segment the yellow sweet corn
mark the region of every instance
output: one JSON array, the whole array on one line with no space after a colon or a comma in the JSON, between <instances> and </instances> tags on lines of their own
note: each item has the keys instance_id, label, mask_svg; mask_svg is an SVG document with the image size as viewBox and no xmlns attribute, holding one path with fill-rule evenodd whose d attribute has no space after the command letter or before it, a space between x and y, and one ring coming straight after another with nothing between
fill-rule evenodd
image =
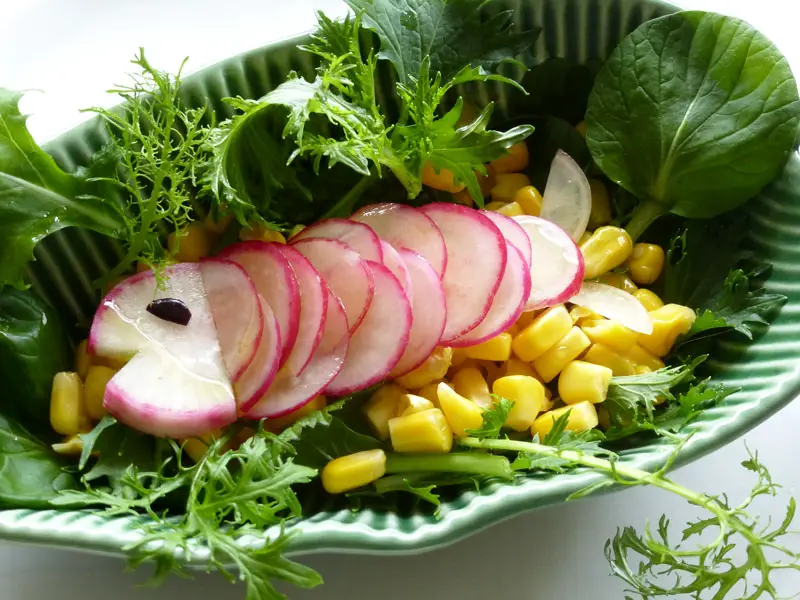
<instances>
[{"instance_id":1,"label":"yellow sweet corn","mask_svg":"<svg viewBox=\"0 0 800 600\"><path fill-rule=\"evenodd\" d=\"M591 346L584 356L583 360L590 363L604 366L610 369L614 376L626 376L634 374L634 364L628 357L624 356L608 346L602 343L598 343Z\"/></svg>"},{"instance_id":2,"label":"yellow sweet corn","mask_svg":"<svg viewBox=\"0 0 800 600\"><path fill-rule=\"evenodd\" d=\"M323 409L327 404L326 396L318 395L305 405L283 416L269 419L265 422L266 426L272 431L277 432L282 431L302 418L314 412L314 411Z\"/></svg>"},{"instance_id":3,"label":"yellow sweet corn","mask_svg":"<svg viewBox=\"0 0 800 600\"><path fill-rule=\"evenodd\" d=\"M512 349L515 355L523 361L530 362L541 356L552 347L569 332L573 325L572 320L564 305L557 305L549 308L538 316L531 324L523 329L513 340Z\"/></svg>"},{"instance_id":4,"label":"yellow sweet corn","mask_svg":"<svg viewBox=\"0 0 800 600\"><path fill-rule=\"evenodd\" d=\"M397 411L398 416L403 416L426 410L437 408L432 401L424 397L412 394L404 394L399 399Z\"/></svg>"},{"instance_id":5,"label":"yellow sweet corn","mask_svg":"<svg viewBox=\"0 0 800 600\"><path fill-rule=\"evenodd\" d=\"M56 453L65 456L79 456L83 450L83 441L76 435L65 437L61 442L52 444L51 447Z\"/></svg>"},{"instance_id":6,"label":"yellow sweet corn","mask_svg":"<svg viewBox=\"0 0 800 600\"><path fill-rule=\"evenodd\" d=\"M586 135L587 129L585 121L580 121L579 123L575 125L575 130L578 131L585 139Z\"/></svg>"},{"instance_id":7,"label":"yellow sweet corn","mask_svg":"<svg viewBox=\"0 0 800 600\"><path fill-rule=\"evenodd\" d=\"M604 430L608 429L611 425L610 416L608 410L604 406L600 405L596 407L598 418L598 426Z\"/></svg>"},{"instance_id":8,"label":"yellow sweet corn","mask_svg":"<svg viewBox=\"0 0 800 600\"><path fill-rule=\"evenodd\" d=\"M598 417L595 405L587 401L552 410L538 417L533 424L531 431L533 435L538 435L539 440L543 440L552 428L555 421L566 413L569 412L566 428L567 430L579 432L590 430L598 426Z\"/></svg>"},{"instance_id":9,"label":"yellow sweet corn","mask_svg":"<svg viewBox=\"0 0 800 600\"><path fill-rule=\"evenodd\" d=\"M637 333L615 321L605 319L599 320L586 321L581 325L581 329L593 343L601 343L606 345L619 352L624 353L633 345L637 343L638 335Z\"/></svg>"},{"instance_id":10,"label":"yellow sweet corn","mask_svg":"<svg viewBox=\"0 0 800 600\"><path fill-rule=\"evenodd\" d=\"M219 217L215 220L213 214L208 213L204 219L203 224L208 231L214 234L220 234L225 232L232 222L234 218L233 214L228 213L216 215Z\"/></svg>"},{"instance_id":11,"label":"yellow sweet corn","mask_svg":"<svg viewBox=\"0 0 800 600\"><path fill-rule=\"evenodd\" d=\"M392 446L396 452L431 452L446 453L451 450L453 443L453 433L441 409L435 408L409 415L394 418L389 421L389 428Z\"/></svg>"},{"instance_id":12,"label":"yellow sweet corn","mask_svg":"<svg viewBox=\"0 0 800 600\"><path fill-rule=\"evenodd\" d=\"M168 249L173 259L179 262L196 262L210 253L212 240L209 233L201 223L192 223L184 230L179 234L171 233L168 238Z\"/></svg>"},{"instance_id":13,"label":"yellow sweet corn","mask_svg":"<svg viewBox=\"0 0 800 600\"><path fill-rule=\"evenodd\" d=\"M454 348L451 352L451 368L455 368L459 367L466 361L470 360L466 353L465 348Z\"/></svg>"},{"instance_id":14,"label":"yellow sweet corn","mask_svg":"<svg viewBox=\"0 0 800 600\"><path fill-rule=\"evenodd\" d=\"M426 385L416 391L416 395L426 399L430 401L434 406L434 407L439 408L438 403L438 388L439 380Z\"/></svg>"},{"instance_id":15,"label":"yellow sweet corn","mask_svg":"<svg viewBox=\"0 0 800 600\"><path fill-rule=\"evenodd\" d=\"M457 193L465 188L465 183L456 183L454 173L448 169L442 168L437 170L430 162L426 162L423 166L422 173L422 183L431 188L442 191L453 193Z\"/></svg>"},{"instance_id":16,"label":"yellow sweet corn","mask_svg":"<svg viewBox=\"0 0 800 600\"><path fill-rule=\"evenodd\" d=\"M463 205L469 207L474 207L474 202L468 190L465 189L458 192L452 194L453 202L457 204Z\"/></svg>"},{"instance_id":17,"label":"yellow sweet corn","mask_svg":"<svg viewBox=\"0 0 800 600\"><path fill-rule=\"evenodd\" d=\"M664 356L670 351L679 335L689 331L696 317L695 311L686 306L674 304L669 304L649 312L653 320L653 332L648 335L639 334L639 344L644 348L659 357Z\"/></svg>"},{"instance_id":18,"label":"yellow sweet corn","mask_svg":"<svg viewBox=\"0 0 800 600\"><path fill-rule=\"evenodd\" d=\"M519 203L512 201L494 210L499 213L509 217L521 216L525 214L525 213Z\"/></svg>"},{"instance_id":19,"label":"yellow sweet corn","mask_svg":"<svg viewBox=\"0 0 800 600\"><path fill-rule=\"evenodd\" d=\"M487 210L495 212L506 205L506 203L501 201L494 201L486 204L484 208Z\"/></svg>"},{"instance_id":20,"label":"yellow sweet corn","mask_svg":"<svg viewBox=\"0 0 800 600\"><path fill-rule=\"evenodd\" d=\"M85 379L92 361L90 356L87 351L88 345L88 340L83 340L77 345L75 352L75 370L83 380Z\"/></svg>"},{"instance_id":21,"label":"yellow sweet corn","mask_svg":"<svg viewBox=\"0 0 800 600\"><path fill-rule=\"evenodd\" d=\"M585 279L594 279L604 274L622 264L628 259L632 251L632 241L626 230L612 226L604 226L595 230L588 240L579 246L585 260Z\"/></svg>"},{"instance_id":22,"label":"yellow sweet corn","mask_svg":"<svg viewBox=\"0 0 800 600\"><path fill-rule=\"evenodd\" d=\"M540 379L533 366L529 363L513 357L504 363L502 375L504 376L521 375L533 377Z\"/></svg>"},{"instance_id":23,"label":"yellow sweet corn","mask_svg":"<svg viewBox=\"0 0 800 600\"><path fill-rule=\"evenodd\" d=\"M543 410L545 403L545 389L543 384L533 377L520 375L512 375L497 379L493 385L493 393L513 401L514 405L505 421L506 426L517 431L523 431L531 427L537 415Z\"/></svg>"},{"instance_id":24,"label":"yellow sweet corn","mask_svg":"<svg viewBox=\"0 0 800 600\"><path fill-rule=\"evenodd\" d=\"M100 365L94 365L89 368L84 385L84 395L86 411L92 420L99 421L106 413L103 403L106 387L111 378L116 374L116 370Z\"/></svg>"},{"instance_id":25,"label":"yellow sweet corn","mask_svg":"<svg viewBox=\"0 0 800 600\"><path fill-rule=\"evenodd\" d=\"M644 367L648 369L646 372L658 370L659 369L665 367L665 363L659 358L648 351L638 344L633 344L623 353L634 362L637 372L640 367Z\"/></svg>"},{"instance_id":26,"label":"yellow sweet corn","mask_svg":"<svg viewBox=\"0 0 800 600\"><path fill-rule=\"evenodd\" d=\"M651 284L657 280L663 269L665 262L665 253L662 247L654 244L642 243L638 243L633 246L632 253L627 264L631 277L636 283L643 285Z\"/></svg>"},{"instance_id":27,"label":"yellow sweet corn","mask_svg":"<svg viewBox=\"0 0 800 600\"><path fill-rule=\"evenodd\" d=\"M499 361L506 361L510 356L511 350L512 336L507 333L502 333L492 338L474 346L469 347L465 349L468 357L480 360Z\"/></svg>"},{"instance_id":28,"label":"yellow sweet corn","mask_svg":"<svg viewBox=\"0 0 800 600\"><path fill-rule=\"evenodd\" d=\"M293 227L290 231L288 236L288 240L290 240L299 233L303 230L304 230L306 226L302 224L298 224Z\"/></svg>"},{"instance_id":29,"label":"yellow sweet corn","mask_svg":"<svg viewBox=\"0 0 800 600\"><path fill-rule=\"evenodd\" d=\"M405 389L393 383L388 383L383 385L374 392L363 408L366 418L379 440L385 440L389 438L389 420L397 416L400 398L407 393Z\"/></svg>"},{"instance_id":30,"label":"yellow sweet corn","mask_svg":"<svg viewBox=\"0 0 800 600\"><path fill-rule=\"evenodd\" d=\"M507 154L499 158L494 160L489 163L497 174L516 173L523 170L528 165L529 159L529 153L526 143L522 141L510 147Z\"/></svg>"},{"instance_id":31,"label":"yellow sweet corn","mask_svg":"<svg viewBox=\"0 0 800 600\"><path fill-rule=\"evenodd\" d=\"M587 308L576 305L570 309L569 313L572 323L575 325L581 326L585 322L590 321L601 320L605 318Z\"/></svg>"},{"instance_id":32,"label":"yellow sweet corn","mask_svg":"<svg viewBox=\"0 0 800 600\"><path fill-rule=\"evenodd\" d=\"M591 344L590 340L580 328L573 326L568 333L551 348L532 363L534 367L545 383L552 381L566 365L581 355Z\"/></svg>"},{"instance_id":33,"label":"yellow sweet corn","mask_svg":"<svg viewBox=\"0 0 800 600\"><path fill-rule=\"evenodd\" d=\"M606 186L601 180L595 179L589 180L591 192L591 210L588 225L589 229L595 229L609 223L612 217L608 192Z\"/></svg>"},{"instance_id":34,"label":"yellow sweet corn","mask_svg":"<svg viewBox=\"0 0 800 600\"><path fill-rule=\"evenodd\" d=\"M587 229L580 237L578 241L578 245L580 246L581 245L590 239L593 232L592 230Z\"/></svg>"},{"instance_id":35,"label":"yellow sweet corn","mask_svg":"<svg viewBox=\"0 0 800 600\"><path fill-rule=\"evenodd\" d=\"M199 462L206 453L209 447L221 434L221 430L214 430L203 435L191 437L183 440L182 447L183 452L195 463Z\"/></svg>"},{"instance_id":36,"label":"yellow sweet corn","mask_svg":"<svg viewBox=\"0 0 800 600\"><path fill-rule=\"evenodd\" d=\"M543 311L535 310L530 310L532 311L523 312L517 320L515 324L518 328L520 332L521 331L531 324Z\"/></svg>"},{"instance_id":37,"label":"yellow sweet corn","mask_svg":"<svg viewBox=\"0 0 800 600\"><path fill-rule=\"evenodd\" d=\"M506 204L513 201L518 191L523 188L532 185L527 175L519 173L496 174L496 182L491 191L491 197L494 202L499 202Z\"/></svg>"},{"instance_id":38,"label":"yellow sweet corn","mask_svg":"<svg viewBox=\"0 0 800 600\"><path fill-rule=\"evenodd\" d=\"M559 394L563 402L568 405L587 401L593 404L601 403L605 401L613 373L608 367L591 363L576 360L567 365L559 375L558 386Z\"/></svg>"},{"instance_id":39,"label":"yellow sweet corn","mask_svg":"<svg viewBox=\"0 0 800 600\"><path fill-rule=\"evenodd\" d=\"M617 288L632 294L639 289L632 279L622 273L609 272L599 278L600 282Z\"/></svg>"},{"instance_id":40,"label":"yellow sweet corn","mask_svg":"<svg viewBox=\"0 0 800 600\"><path fill-rule=\"evenodd\" d=\"M663 302L653 291L646 289L639 289L632 293L636 299L643 305L646 310L652 311L664 306Z\"/></svg>"},{"instance_id":41,"label":"yellow sweet corn","mask_svg":"<svg viewBox=\"0 0 800 600\"><path fill-rule=\"evenodd\" d=\"M484 374L488 385L491 386L495 380L504 375L505 365L505 361L498 362L486 361L480 361L479 367Z\"/></svg>"},{"instance_id":42,"label":"yellow sweet corn","mask_svg":"<svg viewBox=\"0 0 800 600\"><path fill-rule=\"evenodd\" d=\"M437 347L434 351L420 366L408 373L396 379L396 383L408 389L418 389L430 383L443 379L447 373L452 361L453 351L450 347Z\"/></svg>"},{"instance_id":43,"label":"yellow sweet corn","mask_svg":"<svg viewBox=\"0 0 800 600\"><path fill-rule=\"evenodd\" d=\"M496 173L493 167L489 164L485 164L486 174L482 174L478 171L474 171L483 197L485 198L490 196L492 190L496 183Z\"/></svg>"},{"instance_id":44,"label":"yellow sweet corn","mask_svg":"<svg viewBox=\"0 0 800 600\"><path fill-rule=\"evenodd\" d=\"M438 395L440 407L453 433L456 437L463 437L467 435L466 431L472 429L477 429L481 427L483 420L482 411L477 404L459 394L446 383L440 383L438 387Z\"/></svg>"},{"instance_id":45,"label":"yellow sweet corn","mask_svg":"<svg viewBox=\"0 0 800 600\"><path fill-rule=\"evenodd\" d=\"M71 436L87 430L88 422L83 397L83 384L79 375L74 372L60 372L55 375L51 392L50 413L50 420L53 430L63 435Z\"/></svg>"},{"instance_id":46,"label":"yellow sweet corn","mask_svg":"<svg viewBox=\"0 0 800 600\"><path fill-rule=\"evenodd\" d=\"M285 244L286 240L285 236L280 232L264 226L257 225L257 226L250 228L244 228L239 231L239 239L242 241L252 241L275 242Z\"/></svg>"},{"instance_id":47,"label":"yellow sweet corn","mask_svg":"<svg viewBox=\"0 0 800 600\"><path fill-rule=\"evenodd\" d=\"M512 339L519 333L520 329L517 325L518 324L514 323L507 329L506 329L505 333L507 333L511 335Z\"/></svg>"},{"instance_id":48,"label":"yellow sweet corn","mask_svg":"<svg viewBox=\"0 0 800 600\"><path fill-rule=\"evenodd\" d=\"M540 216L543 201L543 197L536 187L529 185L518 189L513 198L514 202L520 205L525 214L533 216Z\"/></svg>"},{"instance_id":49,"label":"yellow sweet corn","mask_svg":"<svg viewBox=\"0 0 800 600\"><path fill-rule=\"evenodd\" d=\"M465 367L457 371L452 378L452 386L458 394L472 401L482 409L487 411L491 406L492 402L488 385L481 370L475 367Z\"/></svg>"},{"instance_id":50,"label":"yellow sweet corn","mask_svg":"<svg viewBox=\"0 0 800 600\"><path fill-rule=\"evenodd\" d=\"M383 476L386 471L386 455L382 449L374 449L343 456L335 459L326 464L321 473L321 479L324 489L330 494L340 494L366 485L373 482Z\"/></svg>"}]
</instances>

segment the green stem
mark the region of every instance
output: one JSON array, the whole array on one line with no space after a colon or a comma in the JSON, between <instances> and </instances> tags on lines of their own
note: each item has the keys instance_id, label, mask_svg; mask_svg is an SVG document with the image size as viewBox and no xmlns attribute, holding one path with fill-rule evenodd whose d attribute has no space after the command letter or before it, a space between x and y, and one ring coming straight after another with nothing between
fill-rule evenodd
<instances>
[{"instance_id":1,"label":"green stem","mask_svg":"<svg viewBox=\"0 0 800 600\"><path fill-rule=\"evenodd\" d=\"M388 454L386 462L386 474L428 472L464 473L512 480L514 475L509 462L505 457L491 454L469 453L450 453L446 454Z\"/></svg>"},{"instance_id":2,"label":"green stem","mask_svg":"<svg viewBox=\"0 0 800 600\"><path fill-rule=\"evenodd\" d=\"M651 200L646 200L639 205L633 212L632 218L627 224L626 229L634 243L656 219L666 213L662 205L655 201Z\"/></svg>"},{"instance_id":3,"label":"green stem","mask_svg":"<svg viewBox=\"0 0 800 600\"><path fill-rule=\"evenodd\" d=\"M336 217L346 217L350 215L354 204L366 190L376 183L378 179L377 175L373 173L368 176L364 176L356 185L327 211L322 215L321 219Z\"/></svg>"}]
</instances>

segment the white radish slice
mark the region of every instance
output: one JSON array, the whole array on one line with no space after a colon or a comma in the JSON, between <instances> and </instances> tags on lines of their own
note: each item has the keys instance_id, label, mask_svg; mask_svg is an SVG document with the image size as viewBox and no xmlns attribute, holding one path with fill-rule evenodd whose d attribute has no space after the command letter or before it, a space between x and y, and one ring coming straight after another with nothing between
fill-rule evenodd
<instances>
[{"instance_id":1,"label":"white radish slice","mask_svg":"<svg viewBox=\"0 0 800 600\"><path fill-rule=\"evenodd\" d=\"M412 288L413 286L408 268L400 253L391 245L381 239L381 244L383 252L383 264L398 280L408 296L412 297Z\"/></svg>"},{"instance_id":2,"label":"white radish slice","mask_svg":"<svg viewBox=\"0 0 800 600\"><path fill-rule=\"evenodd\" d=\"M260 343L252 362L234 385L234 391L240 412L245 411L259 400L261 396L267 392L278 372L282 359L282 346L278 322L271 308L260 295L259 299L264 320L264 326Z\"/></svg>"},{"instance_id":3,"label":"white radish slice","mask_svg":"<svg viewBox=\"0 0 800 600\"><path fill-rule=\"evenodd\" d=\"M228 247L219 254L218 258L232 261L242 266L247 272L259 293L271 308L277 321L280 333L282 361L286 359L294 345L299 327L300 303L299 286L291 266L278 248L279 243L256 241L247 241Z\"/></svg>"},{"instance_id":4,"label":"white radish slice","mask_svg":"<svg viewBox=\"0 0 800 600\"><path fill-rule=\"evenodd\" d=\"M398 363L408 343L412 324L412 312L410 303L400 283L387 268L370 260L367 264L373 275L375 290L374 298L362 323L351 336L347 357L342 369L326 388L325 393L334 396L342 396L368 387L382 380Z\"/></svg>"},{"instance_id":5,"label":"white radish slice","mask_svg":"<svg viewBox=\"0 0 800 600\"><path fill-rule=\"evenodd\" d=\"M474 329L484 318L489 311L505 271L507 259L507 244L502 234L489 218L474 209L450 203L432 203L418 209L433 220L445 239L448 261L443 281L447 308L447 321L440 343L445 345Z\"/></svg>"},{"instance_id":6,"label":"white radish slice","mask_svg":"<svg viewBox=\"0 0 800 600\"><path fill-rule=\"evenodd\" d=\"M591 210L591 189L588 179L578 164L565 152L558 150L552 162L544 193L540 217L555 223L560 227L575 241L579 240L586 230Z\"/></svg>"},{"instance_id":7,"label":"white radish slice","mask_svg":"<svg viewBox=\"0 0 800 600\"><path fill-rule=\"evenodd\" d=\"M323 391L330 381L340 372L348 352L349 337L347 320L342 303L326 288L327 301L326 308L325 328L319 345L311 360L299 376L295 376L286 368L279 371L268 391L247 411L245 416L252 419L273 418L289 413L302 407Z\"/></svg>"},{"instance_id":8,"label":"white radish slice","mask_svg":"<svg viewBox=\"0 0 800 600\"><path fill-rule=\"evenodd\" d=\"M479 344L505 331L518 319L529 297L531 288L531 278L529 264L524 261L522 254L517 248L509 244L507 265L500 287L495 297L489 312L482 322L474 329L462 337L449 343L454 347L465 347Z\"/></svg>"},{"instance_id":9,"label":"white radish slice","mask_svg":"<svg viewBox=\"0 0 800 600\"><path fill-rule=\"evenodd\" d=\"M236 381L251 363L256 353L263 332L263 317L258 294L251 280L242 267L232 262L218 259L206 259L201 262L201 270L205 291L212 313L225 365L232 381Z\"/></svg>"},{"instance_id":10,"label":"white radish slice","mask_svg":"<svg viewBox=\"0 0 800 600\"><path fill-rule=\"evenodd\" d=\"M531 293L523 311L546 307L565 302L579 290L584 276L584 260L579 248L571 238L559 227L553 223L542 218L530 216L512 217L520 224L530 238L533 258L531 265Z\"/></svg>"},{"instance_id":11,"label":"white radish slice","mask_svg":"<svg viewBox=\"0 0 800 600\"><path fill-rule=\"evenodd\" d=\"M327 307L328 293L327 287L319 274L305 257L293 247L278 244L277 249L291 265L299 286L300 298L300 315L298 332L292 349L284 364L292 374L299 375L311 359L320 342L323 334Z\"/></svg>"},{"instance_id":12,"label":"white radish slice","mask_svg":"<svg viewBox=\"0 0 800 600\"><path fill-rule=\"evenodd\" d=\"M583 282L579 292L572 297L568 301L586 308L620 324L634 331L647 335L653 333L653 320L642 304L631 294L625 291L609 285L596 282Z\"/></svg>"},{"instance_id":13,"label":"white radish slice","mask_svg":"<svg viewBox=\"0 0 800 600\"><path fill-rule=\"evenodd\" d=\"M330 218L306 227L294 236L291 241L292 244L304 239L321 238L336 239L346 244L361 255L363 259L379 262L383 262L383 255L379 237L368 225L360 222L339 218Z\"/></svg>"},{"instance_id":14,"label":"white radish slice","mask_svg":"<svg viewBox=\"0 0 800 600\"><path fill-rule=\"evenodd\" d=\"M411 291L412 325L407 345L400 360L388 376L394 378L401 376L422 364L438 344L446 323L446 304L444 290L439 276L427 260L415 252L403 248L399 252L406 265L411 281Z\"/></svg>"},{"instance_id":15,"label":"white radish slice","mask_svg":"<svg viewBox=\"0 0 800 600\"><path fill-rule=\"evenodd\" d=\"M496 225L508 243L515 247L521 254L529 269L532 259L532 252L530 239L523 228L512 218L494 211L480 211Z\"/></svg>"},{"instance_id":16,"label":"white radish slice","mask_svg":"<svg viewBox=\"0 0 800 600\"><path fill-rule=\"evenodd\" d=\"M362 257L344 243L337 240L317 238L309 238L296 243L292 246L306 257L335 295L343 302L351 333L357 329L365 317L373 299L374 291L373 274Z\"/></svg>"},{"instance_id":17,"label":"white radish slice","mask_svg":"<svg viewBox=\"0 0 800 600\"><path fill-rule=\"evenodd\" d=\"M381 203L367 206L361 209L350 218L369 225L379 237L393 246L398 250L404 248L414 251L426 258L441 278L445 274L447 262L447 251L443 236L432 220L416 209L406 205L391 203Z\"/></svg>"}]
</instances>

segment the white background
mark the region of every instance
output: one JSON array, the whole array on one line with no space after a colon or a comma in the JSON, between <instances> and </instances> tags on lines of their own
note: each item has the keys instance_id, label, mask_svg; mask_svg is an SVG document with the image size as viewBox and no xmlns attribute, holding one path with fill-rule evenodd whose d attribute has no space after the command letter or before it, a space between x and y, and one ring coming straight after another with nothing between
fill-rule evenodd
<instances>
[{"instance_id":1,"label":"white background","mask_svg":"<svg viewBox=\"0 0 800 600\"><path fill-rule=\"evenodd\" d=\"M77 109L109 101L103 91L121 80L137 47L144 45L153 64L170 71L188 54L191 71L233 54L308 30L314 24L314 9L323 9L332 16L344 14L340 0L97 0L1 0L3 28L0 37L0 85L14 89L43 90L29 95L23 108L34 114L29 124L38 141L45 141L83 119ZM679 526L696 514L680 500L656 491L638 489L534 512L503 523L448 548L415 557L311 556L304 560L323 574L326 584L316 590L290 593L291 599L428 599L623 600L622 586L610 575L603 553L604 542L621 525L640 525L666 511ZM203 576L193 581L173 579L158 590L133 587L143 580L143 573L125 574L120 560L0 542L0 600L34 600L57 598L61 600L164 600L187 596L197 600L244 599L244 591L215 576ZM795 403L746 435L744 441L758 452L777 480L786 487L784 497L800 491L800 440L796 428L800 421L800 403ZM718 10L746 18L775 40L800 71L800 51L795 22L783 8L793 4L787 0L686 0L684 6ZM744 442L739 441L675 473L677 480L700 491L730 494L735 501L750 489L750 479L737 464L746 457ZM778 591L785 596L800 591L800 578L781 578ZM800 540L789 545L800 552Z\"/></svg>"}]
</instances>

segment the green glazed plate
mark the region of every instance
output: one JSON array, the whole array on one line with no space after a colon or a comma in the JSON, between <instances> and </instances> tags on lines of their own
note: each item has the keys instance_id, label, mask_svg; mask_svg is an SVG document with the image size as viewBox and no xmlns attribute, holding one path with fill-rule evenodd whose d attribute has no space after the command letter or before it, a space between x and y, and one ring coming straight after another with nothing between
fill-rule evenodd
<instances>
[{"instance_id":1,"label":"green glazed plate","mask_svg":"<svg viewBox=\"0 0 800 600\"><path fill-rule=\"evenodd\" d=\"M748 242L775 267L768 285L770 291L786 294L790 299L766 335L747 347L730 342L720 345L709 365L716 380L741 389L720 406L705 413L696 426L696 433L681 453L679 463L692 461L738 437L783 407L797 396L800 380L800 156L793 154L783 175L748 206L752 216ZM598 480L591 472L529 478L515 485L499 485L479 491L468 490L442 504L438 519L426 510L410 508L395 512L367 509L357 513L327 505L324 499L291 528L302 533L290 545L293 554L318 552L403 553L430 549L448 544L522 512L563 501L568 495ZM604 60L626 34L646 20L674 11L674 6L650 0L517 0L510 3L517 13L515 22L520 29L543 28L535 47L539 59L568 58L584 65ZM50 236L36 249L37 260L29 274L36 290L77 326L87 323L98 300L90 282L114 264L120 248L80 230L66 230ZM222 118L231 114L220 98L228 96L260 97L283 80L291 69L311 77L314 65L295 46L305 39L294 39L261 48L221 62L186 79L186 99L195 104L208 104ZM134 517L105 518L82 511L0 510L0 538L120 555L124 546L138 540ZM47 148L64 168L73 169L85 164L104 139L98 122L91 122L59 137ZM622 452L624 460L651 470L663 464L672 449L659 441ZM480 96L496 99L500 113L513 120L521 108L509 106L506 89L489 86L477 91ZM394 81L384 68L378 85L384 101L391 101ZM196 547L184 557L189 564L201 565L208 556L204 548Z\"/></svg>"}]
</instances>

